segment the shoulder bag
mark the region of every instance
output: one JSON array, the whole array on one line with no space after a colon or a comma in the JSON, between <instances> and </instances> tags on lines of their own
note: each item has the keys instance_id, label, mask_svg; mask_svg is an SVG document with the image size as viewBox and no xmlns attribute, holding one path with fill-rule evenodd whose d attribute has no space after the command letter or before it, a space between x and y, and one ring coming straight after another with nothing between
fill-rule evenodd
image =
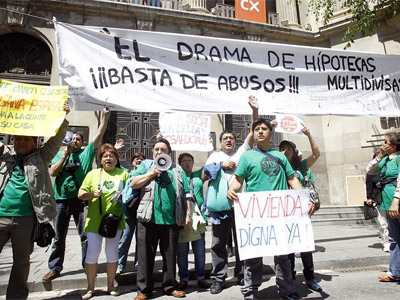
<instances>
[{"instance_id":1,"label":"shoulder bag","mask_svg":"<svg viewBox=\"0 0 400 300\"><path fill-rule=\"evenodd\" d=\"M122 215L122 213L119 217L112 214L107 214L103 215L102 206L102 198L100 194L99 200L99 204L100 214L102 217L98 232L100 235L106 238L115 238L118 228ZM102 191L101 190L101 185L102 173L103 169L101 167L100 172L98 187L98 190Z\"/></svg>"}]
</instances>

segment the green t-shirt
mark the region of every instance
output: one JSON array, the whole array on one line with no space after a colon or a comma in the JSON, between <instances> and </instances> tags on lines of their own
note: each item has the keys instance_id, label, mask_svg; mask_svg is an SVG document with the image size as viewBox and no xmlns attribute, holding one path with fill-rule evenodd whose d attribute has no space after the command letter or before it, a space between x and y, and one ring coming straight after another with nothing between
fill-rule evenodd
<instances>
[{"instance_id":1,"label":"green t-shirt","mask_svg":"<svg viewBox=\"0 0 400 300\"><path fill-rule=\"evenodd\" d=\"M307 160L305 159L301 161L302 169L304 174L305 169L306 171L306 175L311 181L311 182L315 183L315 181L313 177L311 169L307 169ZM303 174L299 171L296 171L294 174L296 177L300 182L305 189L306 187L306 185Z\"/></svg>"},{"instance_id":2,"label":"green t-shirt","mask_svg":"<svg viewBox=\"0 0 400 300\"><path fill-rule=\"evenodd\" d=\"M110 201L117 192L121 192L129 178L129 174L122 169L116 168L116 170L110 173L103 170L101 182L101 194L103 215L108 214L112 214L118 216L122 216L118 229L125 229L125 220L122 212L121 203L118 201L112 202ZM85 232L92 232L97 233L101 221L102 215L100 215L100 211L99 198L96 198L88 200L88 213L85 225ZM100 173L100 169L96 169L89 172L86 176L80 188L80 190L88 192L95 192L98 188Z\"/></svg>"},{"instance_id":3,"label":"green t-shirt","mask_svg":"<svg viewBox=\"0 0 400 300\"><path fill-rule=\"evenodd\" d=\"M382 159L379 164L378 167L380 171L380 178L384 180L396 179L398 177L400 170L400 163L398 163L398 156L394 155L390 160L388 155ZM380 208L383 210L389 210L393 200L395 192L396 186L392 184L386 184L382 191L382 200Z\"/></svg>"},{"instance_id":4,"label":"green t-shirt","mask_svg":"<svg viewBox=\"0 0 400 300\"><path fill-rule=\"evenodd\" d=\"M295 174L285 155L278 151L268 149L267 152L272 155L280 159L283 165L283 169L278 163L256 150L250 150L245 152L241 157L236 170L235 175L243 178L246 182L246 191L249 192L268 191L277 190L284 190L288 189L287 181L287 177Z\"/></svg>"},{"instance_id":5,"label":"green t-shirt","mask_svg":"<svg viewBox=\"0 0 400 300\"><path fill-rule=\"evenodd\" d=\"M155 177L154 198L152 222L159 225L172 225L176 224L175 217L175 209L176 187L176 182L174 173L172 168L166 171L163 171L159 177ZM184 171L182 171L182 181L183 185L184 193L190 193L190 187L188 178ZM147 169L146 165L142 163L133 174L136 176L143 175L147 173ZM185 198L191 195L189 194Z\"/></svg>"},{"instance_id":6,"label":"green t-shirt","mask_svg":"<svg viewBox=\"0 0 400 300\"><path fill-rule=\"evenodd\" d=\"M81 185L87 173L92 169L93 161L95 156L95 152L94 143L90 142L88 146L75 153L71 153L68 159L64 162L62 171L57 175L54 186L55 196L55 200L63 200L76 198L78 193L78 189L71 174L73 173L79 186ZM64 151L59 151L50 164L54 164L60 160L64 153Z\"/></svg>"},{"instance_id":7,"label":"green t-shirt","mask_svg":"<svg viewBox=\"0 0 400 300\"><path fill-rule=\"evenodd\" d=\"M3 195L0 200L0 216L30 216L35 215L32 204L28 186L24 172L23 167L23 162L26 156L17 155L17 163L14 168L8 181L3 192Z\"/></svg>"}]
</instances>

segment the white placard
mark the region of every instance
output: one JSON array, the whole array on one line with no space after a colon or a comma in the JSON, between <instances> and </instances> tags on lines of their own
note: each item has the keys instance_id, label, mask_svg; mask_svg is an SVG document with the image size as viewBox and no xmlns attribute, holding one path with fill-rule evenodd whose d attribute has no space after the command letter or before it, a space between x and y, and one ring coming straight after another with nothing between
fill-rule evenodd
<instances>
[{"instance_id":1,"label":"white placard","mask_svg":"<svg viewBox=\"0 0 400 300\"><path fill-rule=\"evenodd\" d=\"M310 219L307 213L309 202L309 194L308 190L283 190L281 191L255 192L239 193L239 202L234 204L235 221L240 260L268 256L281 255L298 252L306 252L315 250L314 243L314 237Z\"/></svg>"},{"instance_id":2,"label":"white placard","mask_svg":"<svg viewBox=\"0 0 400 300\"><path fill-rule=\"evenodd\" d=\"M304 122L302 119L296 116L292 115L287 115L277 114L275 117L277 124L275 130L276 132L285 133L296 133L296 134L300 133L304 126L302 125Z\"/></svg>"},{"instance_id":3,"label":"white placard","mask_svg":"<svg viewBox=\"0 0 400 300\"><path fill-rule=\"evenodd\" d=\"M160 113L159 121L160 131L163 137L167 139L170 143L172 150L187 150L208 151L212 151L213 147L212 143L210 141L210 132L211 120L210 116L200 114L188 113Z\"/></svg>"},{"instance_id":4,"label":"white placard","mask_svg":"<svg viewBox=\"0 0 400 300\"><path fill-rule=\"evenodd\" d=\"M385 55L310 47L167 33L72 25L55 22L59 66L60 84L70 86L69 93L74 110L101 110L106 103L114 110L143 111L151 112L178 111L212 113L251 114L247 101L249 95L254 95L259 99L260 115L268 114L321 115L329 114L350 115L400 116L400 57L396 55Z\"/></svg>"}]
</instances>

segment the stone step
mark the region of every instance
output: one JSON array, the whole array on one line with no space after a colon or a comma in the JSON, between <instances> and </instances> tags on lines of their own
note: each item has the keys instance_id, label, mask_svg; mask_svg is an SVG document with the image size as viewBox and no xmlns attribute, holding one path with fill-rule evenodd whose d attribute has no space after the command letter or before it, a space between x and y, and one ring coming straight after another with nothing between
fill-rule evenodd
<instances>
[{"instance_id":1,"label":"stone step","mask_svg":"<svg viewBox=\"0 0 400 300\"><path fill-rule=\"evenodd\" d=\"M339 218L335 218L315 219L315 221L313 216L312 222L313 226L330 225L340 225L361 224L365 224L372 225L377 223L372 219L373 220L365 220L363 215L362 217L357 217Z\"/></svg>"}]
</instances>

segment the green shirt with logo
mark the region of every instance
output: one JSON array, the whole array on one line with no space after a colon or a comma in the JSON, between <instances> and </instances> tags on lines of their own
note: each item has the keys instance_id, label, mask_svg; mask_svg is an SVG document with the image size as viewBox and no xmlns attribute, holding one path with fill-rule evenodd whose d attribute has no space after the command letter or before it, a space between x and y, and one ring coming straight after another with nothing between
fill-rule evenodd
<instances>
[{"instance_id":1,"label":"green shirt with logo","mask_svg":"<svg viewBox=\"0 0 400 300\"><path fill-rule=\"evenodd\" d=\"M31 216L35 215L32 204L28 186L25 175L23 166L23 162L26 156L21 155L17 155L17 162L6 185L2 196L0 200L0 216Z\"/></svg>"},{"instance_id":2,"label":"green shirt with logo","mask_svg":"<svg viewBox=\"0 0 400 300\"><path fill-rule=\"evenodd\" d=\"M273 159L256 150L251 150L247 151L241 156L236 170L235 175L243 178L246 182L246 191L249 192L268 191L277 190L284 190L288 189L287 181L287 177L295 174L285 155L278 151L268 149L270 150L265 151L277 158L282 162L283 168Z\"/></svg>"},{"instance_id":3,"label":"green shirt with logo","mask_svg":"<svg viewBox=\"0 0 400 300\"><path fill-rule=\"evenodd\" d=\"M155 182L154 191L154 200L153 209L152 222L159 225L172 225L176 224L175 215L176 187L176 183L174 171L171 169L162 172L159 176L154 178ZM182 180L184 193L186 194L190 193L190 189L189 180L187 176L182 169ZM133 174L137 176L146 174L148 171L146 165L142 163Z\"/></svg>"},{"instance_id":4,"label":"green shirt with logo","mask_svg":"<svg viewBox=\"0 0 400 300\"><path fill-rule=\"evenodd\" d=\"M54 186L55 196L55 200L61 200L72 199L77 197L79 187L82 183L86 175L92 168L93 162L95 155L95 150L94 143L90 142L88 146L82 149L77 152L71 152L67 160L63 163L63 168L56 178ZM64 154L64 151L59 151L50 164L54 164L61 159Z\"/></svg>"},{"instance_id":5,"label":"green shirt with logo","mask_svg":"<svg viewBox=\"0 0 400 300\"><path fill-rule=\"evenodd\" d=\"M116 193L122 191L129 178L129 173L116 167L116 170L109 173L103 170L102 173L100 187L101 192L102 208L103 213L101 216L100 211L99 198L95 198L88 200L88 213L85 225L85 232L90 232L97 233L101 222L102 215L108 214L112 214L117 216L121 216L121 220L118 229L125 229L125 220L122 211L121 204L119 201L111 202ZM96 169L89 172L86 176L79 190L82 190L88 192L95 192L98 188L100 176L100 169Z\"/></svg>"}]
</instances>

